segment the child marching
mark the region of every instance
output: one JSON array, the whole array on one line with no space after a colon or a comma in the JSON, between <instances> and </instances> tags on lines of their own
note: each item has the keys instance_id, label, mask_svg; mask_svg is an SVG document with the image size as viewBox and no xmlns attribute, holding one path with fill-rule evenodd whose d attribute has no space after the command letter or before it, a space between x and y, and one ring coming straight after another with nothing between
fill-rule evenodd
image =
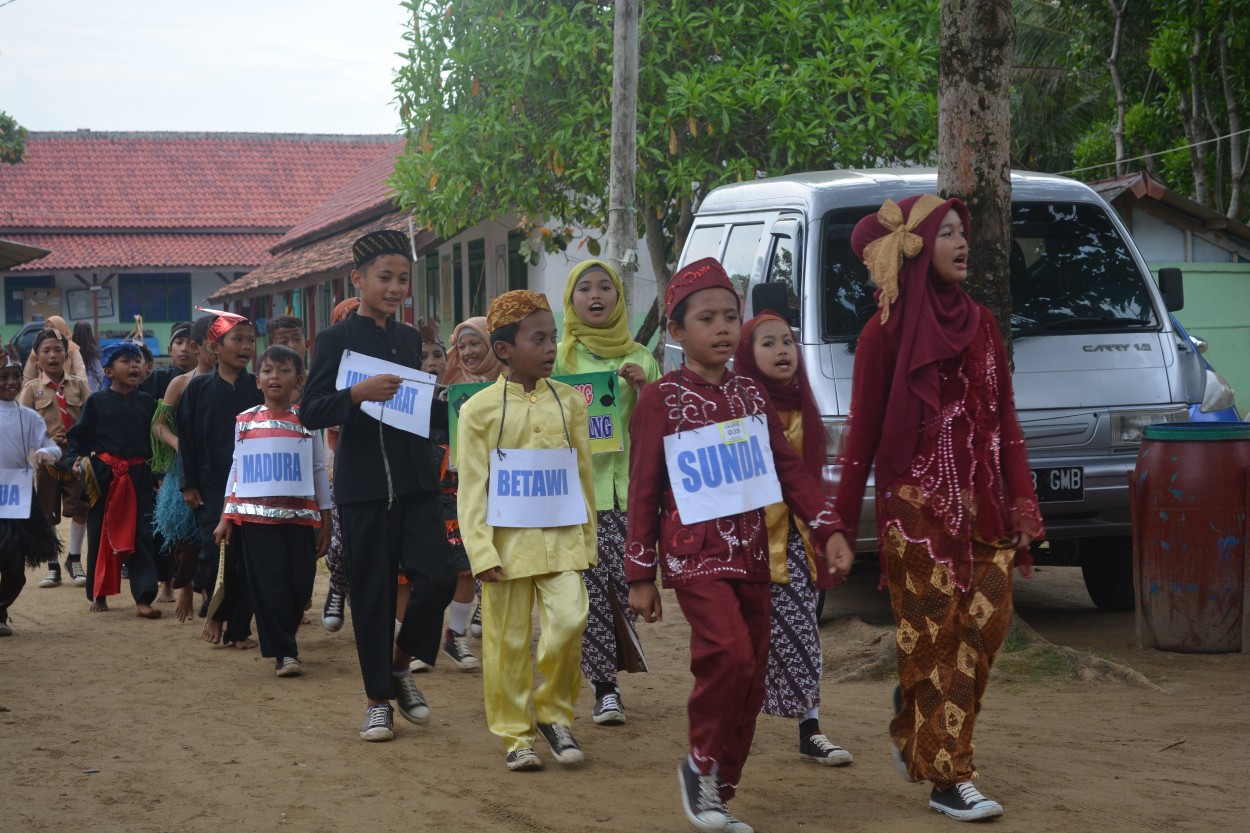
<instances>
[{"instance_id":1,"label":"child marching","mask_svg":"<svg viewBox=\"0 0 1250 833\"><path fill-rule=\"evenodd\" d=\"M783 503L773 504L764 509L769 542L772 612L764 713L799 720L799 753L802 759L836 767L852 763L853 755L824 736L819 723L820 681L823 661L817 615L819 592L815 553L807 526ZM767 394L781 420L788 444L802 456L807 473L819 483L826 459L825 431L810 385L802 367L789 323L777 314L766 310L745 323L734 361L734 371L755 381Z\"/></svg>"},{"instance_id":2,"label":"child marching","mask_svg":"<svg viewBox=\"0 0 1250 833\"><path fill-rule=\"evenodd\" d=\"M237 415L233 464L228 478L223 515L214 533L217 541L228 540L238 525L263 657L275 658L275 672L279 677L299 676L303 671L296 641L296 631L312 593L317 559L328 550L331 527L329 490L324 451L320 438L304 427L291 400L304 378L301 356L289 348L275 344L260 356L258 383L266 402Z\"/></svg>"},{"instance_id":3,"label":"child marching","mask_svg":"<svg viewBox=\"0 0 1250 833\"><path fill-rule=\"evenodd\" d=\"M496 298L489 309L488 328L494 352L507 367L506 374L465 402L459 416L457 456L461 529L475 575L482 581L482 662L486 717L491 730L504 741L508 770L535 770L543 765L533 746L540 732L561 764L576 764L585 757L571 730L581 680L580 659L588 606L586 588L578 573L594 566L596 560L593 473L590 456L588 414L583 394L550 378L556 358L557 334L548 302L542 294L516 289ZM532 613L537 603L541 631L535 660L531 661ZM535 669L544 680L533 690Z\"/></svg>"},{"instance_id":4,"label":"child marching","mask_svg":"<svg viewBox=\"0 0 1250 833\"><path fill-rule=\"evenodd\" d=\"M0 433L0 580L0 636L10 636L14 633L7 614L26 583L25 569L47 563L57 563L61 548L56 532L33 496L35 468L54 463L61 457L61 448L48 436L44 421L38 413L16 402L22 383L22 365L16 348L11 345L0 349L0 419L6 427Z\"/></svg>"},{"instance_id":5,"label":"child marching","mask_svg":"<svg viewBox=\"0 0 1250 833\"><path fill-rule=\"evenodd\" d=\"M740 341L740 300L721 264L709 257L685 266L671 280L665 296L669 335L684 347L684 365L643 389L632 420L626 570L632 609L650 623L662 618L661 599L654 580L658 567L666 587L673 588L690 628L691 669L696 680L688 702L690 753L678 766L681 801L688 820L699 830L753 830L730 814L724 802L734 798L764 700L770 626L769 552L762 508L783 498L807 524L825 558L816 562L833 579L847 573L854 556L844 536L832 533L837 519L832 506L785 439L782 427L759 385L726 369Z\"/></svg>"},{"instance_id":6,"label":"child marching","mask_svg":"<svg viewBox=\"0 0 1250 833\"><path fill-rule=\"evenodd\" d=\"M603 261L591 260L578 264L570 273L564 295L563 337L558 349L555 375L607 371L617 373L623 381L617 389L624 445L620 452L601 452L593 456L597 520L598 566L581 574L589 595L589 616L582 647L582 672L595 690L592 720L599 725L619 725L627 721L617 677L618 671L626 669L629 646L618 644L618 628L636 644L635 613L630 609L624 571L624 555L629 476L630 435L627 429L641 387L660 378L660 369L648 349L631 338L624 289L615 269Z\"/></svg>"}]
</instances>

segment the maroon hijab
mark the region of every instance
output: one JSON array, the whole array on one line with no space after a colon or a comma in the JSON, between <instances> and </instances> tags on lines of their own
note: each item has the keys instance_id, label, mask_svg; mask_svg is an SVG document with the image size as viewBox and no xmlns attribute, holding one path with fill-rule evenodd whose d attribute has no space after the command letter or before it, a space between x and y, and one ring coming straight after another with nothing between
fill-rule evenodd
<instances>
[{"instance_id":1,"label":"maroon hijab","mask_svg":"<svg viewBox=\"0 0 1250 833\"><path fill-rule=\"evenodd\" d=\"M969 234L970 220L966 205L957 198L934 205L935 197L917 194L895 204L888 200L881 210L860 220L851 236L852 249L866 262L887 263L884 268L873 269L873 279L877 286L883 328L895 360L882 435L890 440L882 443L876 454L876 483L888 484L907 470L915 454L919 428L935 434L939 399L938 362L960 355L973 341L980 323L979 307L961 285L946 283L930 269L934 241L946 213L954 208ZM897 263L897 297L892 299L888 281L891 263ZM931 211L915 224L908 222L917 203ZM875 241L881 241L876 251L864 252Z\"/></svg>"},{"instance_id":2,"label":"maroon hijab","mask_svg":"<svg viewBox=\"0 0 1250 833\"><path fill-rule=\"evenodd\" d=\"M801 455L810 474L819 481L826 461L826 440L824 426L796 345L796 374L789 384L781 384L773 381L763 374L755 360L753 339L756 326L762 321L775 320L788 324L782 317L770 311L765 311L746 322L742 327L740 342L734 356L734 372L750 378L765 389L775 408L780 411L801 411L803 423L803 445Z\"/></svg>"}]
</instances>

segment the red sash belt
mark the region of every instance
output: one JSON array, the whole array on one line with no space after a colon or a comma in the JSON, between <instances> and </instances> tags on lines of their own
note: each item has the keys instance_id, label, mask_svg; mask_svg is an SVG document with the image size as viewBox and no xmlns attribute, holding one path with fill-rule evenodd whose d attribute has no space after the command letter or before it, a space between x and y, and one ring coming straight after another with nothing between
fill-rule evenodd
<instances>
[{"instance_id":1,"label":"red sash belt","mask_svg":"<svg viewBox=\"0 0 1250 833\"><path fill-rule=\"evenodd\" d=\"M120 594L121 562L134 551L137 525L137 501L134 486L129 476L129 466L142 464L145 460L141 456L122 458L106 453L98 453L97 458L111 467L113 476L107 494L99 548L94 573L93 598Z\"/></svg>"}]
</instances>

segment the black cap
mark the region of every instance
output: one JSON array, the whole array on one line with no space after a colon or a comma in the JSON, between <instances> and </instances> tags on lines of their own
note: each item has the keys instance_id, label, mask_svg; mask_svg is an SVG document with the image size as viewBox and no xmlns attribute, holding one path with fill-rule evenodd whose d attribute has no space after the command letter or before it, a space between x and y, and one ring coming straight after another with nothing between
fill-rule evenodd
<instances>
[{"instance_id":1,"label":"black cap","mask_svg":"<svg viewBox=\"0 0 1250 833\"><path fill-rule=\"evenodd\" d=\"M385 255L399 255L411 261L411 250L407 235L399 231L387 230L381 230L366 235L356 240L351 248L355 265L358 269L364 263L377 257Z\"/></svg>"}]
</instances>

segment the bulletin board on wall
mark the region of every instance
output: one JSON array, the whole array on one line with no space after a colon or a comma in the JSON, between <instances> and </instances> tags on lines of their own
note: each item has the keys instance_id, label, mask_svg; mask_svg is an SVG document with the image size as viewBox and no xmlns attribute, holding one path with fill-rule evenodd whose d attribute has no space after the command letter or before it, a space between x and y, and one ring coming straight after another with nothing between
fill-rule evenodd
<instances>
[{"instance_id":1,"label":"bulletin board on wall","mask_svg":"<svg viewBox=\"0 0 1250 833\"><path fill-rule=\"evenodd\" d=\"M68 290L67 295L70 318L75 321L93 319L97 314L99 318L111 318L115 316L112 291L112 287L101 287L97 292L90 289ZM98 311L93 308L92 295L98 296Z\"/></svg>"},{"instance_id":2,"label":"bulletin board on wall","mask_svg":"<svg viewBox=\"0 0 1250 833\"><path fill-rule=\"evenodd\" d=\"M61 290L54 288L25 288L23 292L23 318L25 322L45 320L53 316L61 316Z\"/></svg>"}]
</instances>

